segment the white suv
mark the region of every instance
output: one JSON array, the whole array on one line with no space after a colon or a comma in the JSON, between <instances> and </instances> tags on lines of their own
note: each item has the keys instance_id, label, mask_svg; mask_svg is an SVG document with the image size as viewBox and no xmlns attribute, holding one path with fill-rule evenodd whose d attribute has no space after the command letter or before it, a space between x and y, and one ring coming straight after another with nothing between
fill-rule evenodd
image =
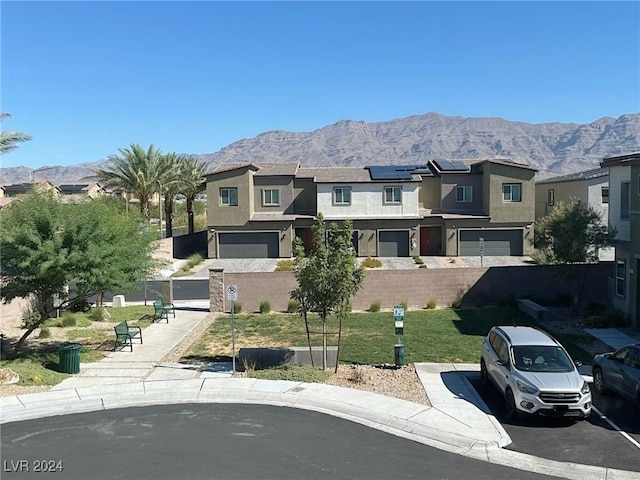
<instances>
[{"instance_id":1,"label":"white suv","mask_svg":"<svg viewBox=\"0 0 640 480\"><path fill-rule=\"evenodd\" d=\"M504 395L507 409L507 416L512 419L521 413L581 419L587 418L590 414L592 404L591 393L588 383L583 379L569 355L559 342L545 332L532 327L520 326L498 326L491 329L483 341L481 357L481 376L484 381L491 380Z\"/></svg>"}]
</instances>

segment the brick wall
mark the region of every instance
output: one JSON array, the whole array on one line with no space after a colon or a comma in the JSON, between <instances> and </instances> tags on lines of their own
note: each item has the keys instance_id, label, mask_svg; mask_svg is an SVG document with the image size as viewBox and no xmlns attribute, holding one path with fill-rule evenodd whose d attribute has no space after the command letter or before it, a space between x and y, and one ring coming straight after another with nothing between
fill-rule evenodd
<instances>
[{"instance_id":1,"label":"brick wall","mask_svg":"<svg viewBox=\"0 0 640 480\"><path fill-rule=\"evenodd\" d=\"M491 305L524 296L550 300L573 295L575 283L562 276L562 266L532 265L527 266L476 268L427 269L401 270L367 270L362 288L351 302L354 310L367 310L373 301L379 301L382 308L388 308L405 300L410 308L424 308L429 299L435 299L438 306L450 306L459 294L464 306ZM260 300L269 300L273 311L286 311L289 293L298 286L291 272L262 272L258 273L223 273L223 285L238 285L238 300L242 305L243 311L259 311ZM612 262L602 262L595 265L580 265L577 270L586 276L583 303L594 302L607 303L608 292L607 279L613 272ZM230 311L230 302L225 299L212 300L211 305L224 305L225 311ZM215 272L216 282L219 282L219 272ZM220 294L222 289L214 289Z\"/></svg>"}]
</instances>

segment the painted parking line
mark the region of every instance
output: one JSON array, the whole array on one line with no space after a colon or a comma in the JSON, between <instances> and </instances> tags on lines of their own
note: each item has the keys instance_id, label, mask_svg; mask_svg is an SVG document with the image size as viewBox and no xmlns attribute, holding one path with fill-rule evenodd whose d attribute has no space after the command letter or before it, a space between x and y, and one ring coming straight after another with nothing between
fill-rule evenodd
<instances>
[{"instance_id":1,"label":"painted parking line","mask_svg":"<svg viewBox=\"0 0 640 480\"><path fill-rule=\"evenodd\" d=\"M640 449L640 443L633 438L628 434L621 429L613 422L599 410L594 406L592 406L592 410L596 412L600 417L602 419L606 421L613 429L619 433L630 442L637 448Z\"/></svg>"}]
</instances>

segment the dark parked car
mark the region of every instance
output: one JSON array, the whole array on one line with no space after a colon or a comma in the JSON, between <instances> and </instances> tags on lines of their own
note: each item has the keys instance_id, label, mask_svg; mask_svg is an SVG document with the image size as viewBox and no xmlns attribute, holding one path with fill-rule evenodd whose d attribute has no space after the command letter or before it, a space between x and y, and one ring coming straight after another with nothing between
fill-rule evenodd
<instances>
[{"instance_id":1,"label":"dark parked car","mask_svg":"<svg viewBox=\"0 0 640 480\"><path fill-rule=\"evenodd\" d=\"M626 346L614 352L606 353L595 356L592 368L594 387L598 393L603 393L609 390L614 391L620 395L633 402L640 412L640 343Z\"/></svg>"}]
</instances>

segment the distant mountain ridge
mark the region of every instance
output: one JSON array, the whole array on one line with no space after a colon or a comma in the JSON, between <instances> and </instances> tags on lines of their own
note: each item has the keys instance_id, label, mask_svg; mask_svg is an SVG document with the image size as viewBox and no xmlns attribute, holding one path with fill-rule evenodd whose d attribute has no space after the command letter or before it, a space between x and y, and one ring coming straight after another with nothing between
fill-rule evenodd
<instances>
[{"instance_id":1,"label":"distant mountain ridge","mask_svg":"<svg viewBox=\"0 0 640 480\"><path fill-rule=\"evenodd\" d=\"M212 154L191 154L213 167L219 163L251 162L258 163L299 162L304 166L356 166L394 164L421 164L431 159L444 158L449 159L503 157L539 168L539 179L597 168L604 157L640 151L640 113L624 114L617 118L604 117L588 124L562 123L558 122L533 124L492 117L472 117L448 116L432 112L388 121L368 123L363 121L343 120L311 132L268 131L251 138L239 140ZM107 160L100 160L92 163L55 167L36 173L36 178L49 180L55 183L76 181L91 174L91 169L103 166ZM5 184L29 181L31 169L26 167L0 168L0 182Z\"/></svg>"}]
</instances>

